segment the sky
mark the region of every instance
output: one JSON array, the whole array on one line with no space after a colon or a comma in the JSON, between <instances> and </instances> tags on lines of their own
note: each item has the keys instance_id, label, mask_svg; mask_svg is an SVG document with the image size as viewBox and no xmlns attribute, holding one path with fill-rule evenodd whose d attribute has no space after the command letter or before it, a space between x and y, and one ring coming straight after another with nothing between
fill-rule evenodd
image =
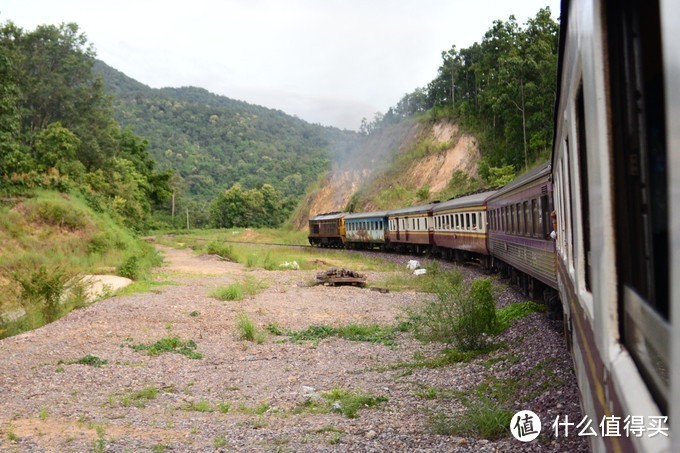
<instances>
[{"instance_id":1,"label":"sky","mask_svg":"<svg viewBox=\"0 0 680 453\"><path fill-rule=\"evenodd\" d=\"M480 41L495 20L507 20L512 13L522 25L542 7L549 6L555 20L559 15L559 0L195 0L187 1L165 0L1 0L0 5L0 22L10 21L29 31L41 24L77 23L95 49L98 58L130 77L153 88L167 87L198 86L217 94L282 111L310 122L357 131L363 117L372 120L376 112L384 113L407 93L424 86L436 77L442 53L455 45L459 49Z\"/></svg>"}]
</instances>

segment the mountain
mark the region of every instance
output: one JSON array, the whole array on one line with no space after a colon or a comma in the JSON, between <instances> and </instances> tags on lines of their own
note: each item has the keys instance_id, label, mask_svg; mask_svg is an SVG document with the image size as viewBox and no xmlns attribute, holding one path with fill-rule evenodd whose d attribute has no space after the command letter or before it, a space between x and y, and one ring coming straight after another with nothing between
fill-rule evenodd
<instances>
[{"instance_id":1,"label":"mountain","mask_svg":"<svg viewBox=\"0 0 680 453\"><path fill-rule=\"evenodd\" d=\"M193 224L207 221L208 201L238 182L245 189L258 189L264 184L270 184L281 193L285 210L290 213L305 193L308 186L330 167L332 161L341 161L359 146L364 137L354 132L312 124L278 110L271 109L213 94L202 88L190 87L153 89L130 78L101 61L97 61L94 70L102 76L107 93L112 96L114 114L119 123L149 141L148 152L157 162L158 170L171 169L175 174L176 208L184 212L184 206L192 208Z\"/></svg>"}]
</instances>

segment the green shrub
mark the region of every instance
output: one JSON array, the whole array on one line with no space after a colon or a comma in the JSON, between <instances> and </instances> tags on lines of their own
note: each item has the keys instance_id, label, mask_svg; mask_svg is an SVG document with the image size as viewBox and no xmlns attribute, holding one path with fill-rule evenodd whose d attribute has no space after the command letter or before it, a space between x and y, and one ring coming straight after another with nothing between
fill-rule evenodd
<instances>
[{"instance_id":1,"label":"green shrub","mask_svg":"<svg viewBox=\"0 0 680 453\"><path fill-rule=\"evenodd\" d=\"M326 399L330 402L333 409L340 412L347 418L356 418L357 412L360 408L374 407L383 402L389 401L386 396L375 396L364 393L355 392L336 387L327 392L322 393L322 397Z\"/></svg>"},{"instance_id":2,"label":"green shrub","mask_svg":"<svg viewBox=\"0 0 680 453\"><path fill-rule=\"evenodd\" d=\"M210 296L217 299L225 301L234 301L243 299L243 291L240 284L232 284L226 287L221 287L214 290L210 293Z\"/></svg>"},{"instance_id":3,"label":"green shrub","mask_svg":"<svg viewBox=\"0 0 680 453\"><path fill-rule=\"evenodd\" d=\"M61 313L61 306L60 302L64 294L74 277L72 274L60 268L47 269L43 264L36 270L28 269L24 268L15 270L11 274L12 278L20 286L20 293L21 303L27 313L37 310L41 313L45 322L51 322L57 319Z\"/></svg>"},{"instance_id":4,"label":"green shrub","mask_svg":"<svg viewBox=\"0 0 680 453\"><path fill-rule=\"evenodd\" d=\"M156 356L166 352L171 352L181 354L193 359L201 359L203 355L194 351L198 348L196 344L193 340L183 341L178 337L174 336L175 337L166 337L151 344L146 344L128 345L137 352L146 351L151 356Z\"/></svg>"},{"instance_id":5,"label":"green shrub","mask_svg":"<svg viewBox=\"0 0 680 453\"><path fill-rule=\"evenodd\" d=\"M238 315L237 321L237 325L239 333L239 338L244 340L256 342L259 344L265 340L265 335L263 332L259 332L254 323L244 312Z\"/></svg>"},{"instance_id":6,"label":"green shrub","mask_svg":"<svg viewBox=\"0 0 680 453\"><path fill-rule=\"evenodd\" d=\"M481 349L487 345L488 339L487 335L497 332L497 324L495 304L492 293L491 281L487 278L476 279L468 286L456 278L446 281L442 281L437 289L437 300L429 302L417 313L412 314L415 325L416 335L425 340L438 341L453 344L462 351Z\"/></svg>"},{"instance_id":7,"label":"green shrub","mask_svg":"<svg viewBox=\"0 0 680 453\"><path fill-rule=\"evenodd\" d=\"M207 253L217 255L221 257L230 261L237 262L238 258L235 253L232 245L211 241L207 246Z\"/></svg>"}]
</instances>

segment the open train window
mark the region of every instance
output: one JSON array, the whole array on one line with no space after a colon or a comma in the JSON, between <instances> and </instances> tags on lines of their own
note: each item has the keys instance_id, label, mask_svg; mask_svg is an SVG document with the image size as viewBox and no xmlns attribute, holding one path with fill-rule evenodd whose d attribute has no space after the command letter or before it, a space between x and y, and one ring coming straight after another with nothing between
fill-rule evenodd
<instances>
[{"instance_id":1,"label":"open train window","mask_svg":"<svg viewBox=\"0 0 680 453\"><path fill-rule=\"evenodd\" d=\"M588 292L591 292L591 275L592 271L591 260L590 229L589 183L588 178L587 151L585 117L585 106L582 82L577 94L576 103L578 150L577 148L580 185L581 219L581 225L585 270L584 268L585 287Z\"/></svg>"},{"instance_id":2,"label":"open train window","mask_svg":"<svg viewBox=\"0 0 680 453\"><path fill-rule=\"evenodd\" d=\"M607 17L611 112L615 197L617 271L620 299L619 309L623 339L662 410L667 412L669 393L670 322L669 315L669 252L666 128L663 75L662 44L659 28L660 12L658 0L625 0L608 3Z\"/></svg>"}]
</instances>

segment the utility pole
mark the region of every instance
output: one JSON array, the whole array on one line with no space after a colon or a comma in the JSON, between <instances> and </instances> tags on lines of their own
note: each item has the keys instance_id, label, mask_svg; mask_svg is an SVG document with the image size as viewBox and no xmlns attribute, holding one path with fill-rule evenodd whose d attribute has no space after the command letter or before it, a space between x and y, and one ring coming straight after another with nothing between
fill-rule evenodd
<instances>
[{"instance_id":1,"label":"utility pole","mask_svg":"<svg viewBox=\"0 0 680 453\"><path fill-rule=\"evenodd\" d=\"M175 192L173 189L172 198L172 206L171 210L173 229L175 226L174 222L175 214Z\"/></svg>"},{"instance_id":2,"label":"utility pole","mask_svg":"<svg viewBox=\"0 0 680 453\"><path fill-rule=\"evenodd\" d=\"M186 211L186 222L187 230L189 230L189 211L187 206Z\"/></svg>"}]
</instances>

